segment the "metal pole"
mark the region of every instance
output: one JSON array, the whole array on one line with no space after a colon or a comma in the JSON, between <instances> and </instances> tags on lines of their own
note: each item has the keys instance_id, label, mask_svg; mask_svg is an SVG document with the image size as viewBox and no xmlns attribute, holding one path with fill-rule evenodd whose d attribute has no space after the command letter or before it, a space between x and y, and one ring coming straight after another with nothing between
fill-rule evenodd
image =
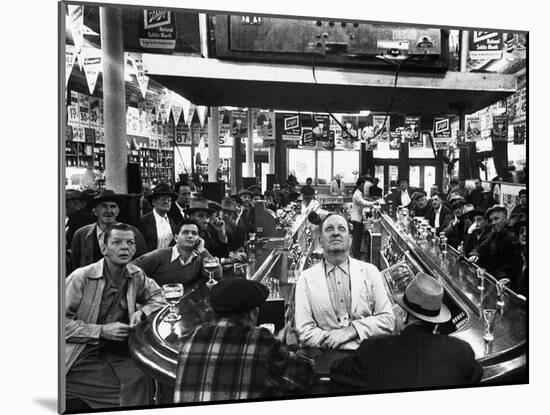
<instances>
[{"instance_id":1,"label":"metal pole","mask_svg":"<svg viewBox=\"0 0 550 415\"><path fill-rule=\"evenodd\" d=\"M122 9L107 7L100 7L100 23L101 41L103 56L103 88L105 131L105 165L106 187L118 193L127 193L128 189L127 169L128 163L128 153L126 137L126 107L124 65L124 53L122 23Z\"/></svg>"},{"instance_id":2,"label":"metal pole","mask_svg":"<svg viewBox=\"0 0 550 415\"><path fill-rule=\"evenodd\" d=\"M219 111L218 107L210 107L210 116L208 119L208 152L209 156L208 173L208 182L217 182L217 171L219 164L219 115L218 117Z\"/></svg>"}]
</instances>

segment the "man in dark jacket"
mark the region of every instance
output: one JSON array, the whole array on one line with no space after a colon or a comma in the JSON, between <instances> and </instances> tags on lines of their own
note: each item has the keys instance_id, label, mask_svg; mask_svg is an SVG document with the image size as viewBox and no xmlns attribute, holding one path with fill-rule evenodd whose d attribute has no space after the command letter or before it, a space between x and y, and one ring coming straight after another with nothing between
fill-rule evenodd
<instances>
[{"instance_id":1,"label":"man in dark jacket","mask_svg":"<svg viewBox=\"0 0 550 415\"><path fill-rule=\"evenodd\" d=\"M465 229L465 224L462 218L463 209L465 205L464 199L459 199L454 201L452 205L452 216L447 226L443 230L448 240L448 244L456 249L460 243L464 238Z\"/></svg>"},{"instance_id":2,"label":"man in dark jacket","mask_svg":"<svg viewBox=\"0 0 550 415\"><path fill-rule=\"evenodd\" d=\"M479 245L477 249L472 250L469 260L475 263L477 263L497 279L506 278L512 279L513 275L513 265L514 255L518 246L517 239L508 226L507 211L506 207L502 205L495 205L486 212L485 215L492 229L491 233L483 243Z\"/></svg>"},{"instance_id":3,"label":"man in dark jacket","mask_svg":"<svg viewBox=\"0 0 550 415\"><path fill-rule=\"evenodd\" d=\"M191 189L189 185L185 182L178 182L175 187L175 190L178 196L177 200L173 202L170 210L168 213L168 215L175 225L178 225L182 220L186 218L185 210L189 207L189 202L191 195Z\"/></svg>"},{"instance_id":4,"label":"man in dark jacket","mask_svg":"<svg viewBox=\"0 0 550 415\"><path fill-rule=\"evenodd\" d=\"M426 218L428 219L430 226L434 227L438 233L443 229L445 229L453 217L451 210L444 204L445 197L443 193L438 192L431 197L432 206L432 210Z\"/></svg>"},{"instance_id":5,"label":"man in dark jacket","mask_svg":"<svg viewBox=\"0 0 550 415\"><path fill-rule=\"evenodd\" d=\"M89 224L82 227L75 232L71 245L71 261L72 267L68 271L91 264L98 261L103 257L102 250L104 243L104 234L107 229L116 223L120 210L124 205L125 201L124 197L108 189L104 189L95 197L89 203L89 207L98 220L95 223ZM145 241L141 233L137 228L130 226L135 235L136 251L136 256L141 255L147 251Z\"/></svg>"},{"instance_id":6,"label":"man in dark jacket","mask_svg":"<svg viewBox=\"0 0 550 415\"><path fill-rule=\"evenodd\" d=\"M210 224L210 215L215 211L209 207L206 199L197 199L191 199L189 208L186 212L189 216L189 218L195 221L199 226L199 236L205 240L205 248L209 251L211 255L219 258L220 259L229 257L229 249L227 235L227 230L223 221L224 220L219 219L214 223Z\"/></svg>"},{"instance_id":7,"label":"man in dark jacket","mask_svg":"<svg viewBox=\"0 0 550 415\"><path fill-rule=\"evenodd\" d=\"M67 218L66 225L66 243L68 247L70 247L75 231L86 225L96 222L96 218L92 213L90 208L87 204L86 197L83 192L70 189L66 191L66 214Z\"/></svg>"},{"instance_id":8,"label":"man in dark jacket","mask_svg":"<svg viewBox=\"0 0 550 415\"><path fill-rule=\"evenodd\" d=\"M428 200L424 191L418 191L413 194L412 198L413 202L412 207L412 211L415 217L419 217L428 218L434 215L433 211L433 207L428 203Z\"/></svg>"},{"instance_id":9,"label":"man in dark jacket","mask_svg":"<svg viewBox=\"0 0 550 415\"><path fill-rule=\"evenodd\" d=\"M331 381L337 385L345 385L347 389L354 387L362 391L376 391L402 389L413 389L423 387L442 387L475 384L480 381L483 371L481 365L476 361L474 352L469 344L459 339L450 336L434 334L438 325L446 322L451 319L451 313L442 301L444 292L443 286L434 278L426 274L418 273L405 290L404 294L395 294L394 299L401 308L397 321L401 334L397 336L389 335L370 337L363 341L353 355L333 363L330 371Z\"/></svg>"},{"instance_id":10,"label":"man in dark jacket","mask_svg":"<svg viewBox=\"0 0 550 415\"><path fill-rule=\"evenodd\" d=\"M479 208L467 213L467 214L473 223L468 229L464 237L464 255L469 258L476 249L487 239L491 232L491 229L483 213Z\"/></svg>"},{"instance_id":11,"label":"man in dark jacket","mask_svg":"<svg viewBox=\"0 0 550 415\"><path fill-rule=\"evenodd\" d=\"M141 218L139 227L146 241L148 251L172 246L174 242L173 235L177 233L176 224L172 221L168 215L173 201L177 199L177 195L172 191L169 185L164 183L156 186L148 197L149 202L153 205L153 210L145 215Z\"/></svg>"},{"instance_id":12,"label":"man in dark jacket","mask_svg":"<svg viewBox=\"0 0 550 415\"><path fill-rule=\"evenodd\" d=\"M477 208L481 208L483 203L484 196L483 195L484 190L483 185L481 179L477 179L475 182L475 188L471 190L467 198L467 201L472 204Z\"/></svg>"}]
</instances>

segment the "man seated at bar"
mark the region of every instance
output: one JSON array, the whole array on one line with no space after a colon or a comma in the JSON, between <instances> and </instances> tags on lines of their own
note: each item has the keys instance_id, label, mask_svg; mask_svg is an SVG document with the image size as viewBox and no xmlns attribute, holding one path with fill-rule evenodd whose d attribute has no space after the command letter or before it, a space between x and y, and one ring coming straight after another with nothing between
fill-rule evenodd
<instances>
[{"instance_id":1,"label":"man seated at bar","mask_svg":"<svg viewBox=\"0 0 550 415\"><path fill-rule=\"evenodd\" d=\"M314 199L316 193L315 189L312 184L313 183L313 179L309 176L306 180L306 184L302 187L300 191L302 195L305 206L308 206L310 202Z\"/></svg>"},{"instance_id":2,"label":"man seated at bar","mask_svg":"<svg viewBox=\"0 0 550 415\"><path fill-rule=\"evenodd\" d=\"M528 277L527 241L527 227L526 218L525 216L516 221L513 227L513 230L517 237L519 245L514 256L513 264L514 266L513 271L511 288L517 293L527 297Z\"/></svg>"},{"instance_id":3,"label":"man seated at bar","mask_svg":"<svg viewBox=\"0 0 550 415\"><path fill-rule=\"evenodd\" d=\"M97 218L97 222L82 227L75 232L71 245L71 255L72 269L74 269L97 262L103 257L104 233L111 226L116 223L120 210L124 205L125 201L123 196L108 189L104 189L88 203L92 211ZM137 228L130 226L135 236L135 247L137 255L141 255L147 251L145 240Z\"/></svg>"},{"instance_id":4,"label":"man seated at bar","mask_svg":"<svg viewBox=\"0 0 550 415\"><path fill-rule=\"evenodd\" d=\"M217 218L214 223L210 224L210 216L215 210L208 208L208 203L206 199L191 199L190 206L187 210L187 213L192 220L196 222L199 227L199 236L205 241L205 247L210 253L210 254L219 258L226 258L229 254L228 242L225 224L221 219Z\"/></svg>"},{"instance_id":5,"label":"man seated at bar","mask_svg":"<svg viewBox=\"0 0 550 415\"><path fill-rule=\"evenodd\" d=\"M479 245L476 249L472 250L469 260L484 268L497 279L504 278L513 278L513 266L514 254L518 247L517 238L508 226L507 211L505 205L496 205L487 210L485 215L488 220L491 227L491 233L484 242Z\"/></svg>"},{"instance_id":6,"label":"man seated at bar","mask_svg":"<svg viewBox=\"0 0 550 415\"><path fill-rule=\"evenodd\" d=\"M445 197L442 192L438 192L431 196L432 209L431 214L427 216L430 226L434 227L438 233L443 229L445 229L449 222L452 220L453 216L451 211L444 203Z\"/></svg>"},{"instance_id":7,"label":"man seated at bar","mask_svg":"<svg viewBox=\"0 0 550 415\"><path fill-rule=\"evenodd\" d=\"M68 399L79 398L94 409L118 406L151 405L151 394L149 382L145 375L131 358L128 347L128 337L131 328L155 311L164 306L161 289L154 280L148 278L141 269L129 263L136 251L135 235L132 227L119 223L107 228L104 233L103 259L74 271L66 280L65 339L66 390Z\"/></svg>"},{"instance_id":8,"label":"man seated at bar","mask_svg":"<svg viewBox=\"0 0 550 415\"><path fill-rule=\"evenodd\" d=\"M460 196L458 199L454 200L451 206L452 216L449 222L446 227L442 230L445 234L448 240L448 244L456 249L460 243L464 238L465 229L465 224L462 218L463 209L466 204L464 200Z\"/></svg>"},{"instance_id":9,"label":"man seated at bar","mask_svg":"<svg viewBox=\"0 0 550 415\"><path fill-rule=\"evenodd\" d=\"M409 207L412 201L407 179L401 179L399 182L399 187L396 191L392 193L391 197L392 201L394 207L401 206L405 207Z\"/></svg>"},{"instance_id":10,"label":"man seated at bar","mask_svg":"<svg viewBox=\"0 0 550 415\"><path fill-rule=\"evenodd\" d=\"M191 189L189 185L185 182L178 182L175 187L175 190L178 196L177 200L173 203L168 215L174 224L178 225L181 221L187 217L185 210L189 207L189 203L191 195Z\"/></svg>"},{"instance_id":11,"label":"man seated at bar","mask_svg":"<svg viewBox=\"0 0 550 415\"><path fill-rule=\"evenodd\" d=\"M491 228L484 214L481 210L476 208L472 211L465 214L470 217L473 223L468 229L464 237L464 254L466 257L470 257L475 249L476 251L480 245L487 239L491 232Z\"/></svg>"},{"instance_id":12,"label":"man seated at bar","mask_svg":"<svg viewBox=\"0 0 550 415\"><path fill-rule=\"evenodd\" d=\"M168 283L182 283L186 291L194 284L203 279L206 281L208 274L204 269L202 265L204 258L212 256L205 248L205 242L199 235L199 226L191 219L185 219L180 222L178 232L173 237L176 244L172 247L161 248L148 253L136 259L133 263L144 271L146 275L154 280L161 286ZM221 278L222 271L220 266L218 270L213 274L216 279Z\"/></svg>"},{"instance_id":13,"label":"man seated at bar","mask_svg":"<svg viewBox=\"0 0 550 415\"><path fill-rule=\"evenodd\" d=\"M175 384L174 403L261 398L273 396L287 396L291 393L305 393L311 386L315 378L314 363L304 350L299 350L295 353L289 353L266 328L256 326L260 307L266 300L269 294L268 288L258 282L240 278L228 278L215 285L210 292L210 303L215 315L215 321L200 325L184 340L179 353Z\"/></svg>"},{"instance_id":14,"label":"man seated at bar","mask_svg":"<svg viewBox=\"0 0 550 415\"><path fill-rule=\"evenodd\" d=\"M373 265L349 257L350 238L348 221L340 214L332 213L327 215L321 224L321 233L320 242L325 254L324 260L301 273L296 286L295 301L295 316L296 328L301 343L306 346L336 349L356 349L364 339L383 334L391 334L394 328L395 318L379 270Z\"/></svg>"},{"instance_id":15,"label":"man seated at bar","mask_svg":"<svg viewBox=\"0 0 550 415\"><path fill-rule=\"evenodd\" d=\"M427 219L433 215L433 207L429 204L427 199L426 194L423 190L419 190L414 193L412 197L413 203L412 212L415 217L422 217Z\"/></svg>"},{"instance_id":16,"label":"man seated at bar","mask_svg":"<svg viewBox=\"0 0 550 415\"><path fill-rule=\"evenodd\" d=\"M332 382L337 385L343 385L365 391L468 385L479 383L483 372L481 365L475 360L475 355L471 347L467 342L450 336L435 334L438 325L451 320L451 313L442 301L444 290L440 282L426 274L418 273L406 288L404 293L395 295L394 299L400 307L397 323L401 334L397 336L388 335L375 337L364 340L354 354L332 364L330 372Z\"/></svg>"},{"instance_id":17,"label":"man seated at bar","mask_svg":"<svg viewBox=\"0 0 550 415\"><path fill-rule=\"evenodd\" d=\"M223 199L221 202L221 217L225 224L229 249L231 251L237 251L243 247L247 237L246 233L239 230L236 220L237 218L237 204L234 199L228 197Z\"/></svg>"},{"instance_id":18,"label":"man seated at bar","mask_svg":"<svg viewBox=\"0 0 550 415\"><path fill-rule=\"evenodd\" d=\"M247 189L243 189L238 193L238 197L242 200L243 206L239 219L247 228L247 232L255 232L255 214L254 207L252 204L252 197L253 195L251 191Z\"/></svg>"},{"instance_id":19,"label":"man seated at bar","mask_svg":"<svg viewBox=\"0 0 550 415\"><path fill-rule=\"evenodd\" d=\"M172 202L177 199L177 195L173 192L169 185L164 183L156 186L148 197L149 202L154 206L152 211L142 216L139 227L146 241L148 251L152 251L156 249L164 248L172 245L173 241L173 236L176 231L176 224L170 218L168 214L171 208Z\"/></svg>"},{"instance_id":20,"label":"man seated at bar","mask_svg":"<svg viewBox=\"0 0 550 415\"><path fill-rule=\"evenodd\" d=\"M471 190L467 198L466 198L468 202L472 204L477 208L481 208L482 206L483 198L483 194L484 190L482 180L479 178L475 180L475 188Z\"/></svg>"}]
</instances>

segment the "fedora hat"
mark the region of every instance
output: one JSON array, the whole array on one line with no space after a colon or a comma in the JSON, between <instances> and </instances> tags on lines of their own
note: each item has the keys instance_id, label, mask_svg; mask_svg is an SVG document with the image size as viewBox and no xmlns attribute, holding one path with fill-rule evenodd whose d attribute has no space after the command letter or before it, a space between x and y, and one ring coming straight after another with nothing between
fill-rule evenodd
<instances>
[{"instance_id":1,"label":"fedora hat","mask_svg":"<svg viewBox=\"0 0 550 415\"><path fill-rule=\"evenodd\" d=\"M229 197L234 200L237 204L242 206L244 204L241 198L237 195L230 195Z\"/></svg>"},{"instance_id":2,"label":"fedora hat","mask_svg":"<svg viewBox=\"0 0 550 415\"><path fill-rule=\"evenodd\" d=\"M501 205L497 204L490 207L485 213L485 216L488 220L491 213L499 211L504 212L507 216L508 212L507 208L503 205Z\"/></svg>"},{"instance_id":3,"label":"fedora hat","mask_svg":"<svg viewBox=\"0 0 550 415\"><path fill-rule=\"evenodd\" d=\"M463 213L463 217L464 216L467 218L472 219L476 217L474 216L484 216L484 211L476 207L474 207L474 209ZM467 206L469 205L465 205L465 207Z\"/></svg>"},{"instance_id":4,"label":"fedora hat","mask_svg":"<svg viewBox=\"0 0 550 415\"><path fill-rule=\"evenodd\" d=\"M84 194L80 191L72 189L67 189L66 192L66 199L67 201L72 200L85 200L86 198Z\"/></svg>"},{"instance_id":5,"label":"fedora hat","mask_svg":"<svg viewBox=\"0 0 550 415\"><path fill-rule=\"evenodd\" d=\"M256 281L249 280L242 278L235 277L223 279L210 290L210 303L213 310L218 313L236 313L249 311L259 306L265 302L269 294L269 289L264 285Z\"/></svg>"},{"instance_id":6,"label":"fedora hat","mask_svg":"<svg viewBox=\"0 0 550 415\"><path fill-rule=\"evenodd\" d=\"M248 187L248 189L253 195L257 194L261 194L261 187L258 185L252 185Z\"/></svg>"},{"instance_id":7,"label":"fedora hat","mask_svg":"<svg viewBox=\"0 0 550 415\"><path fill-rule=\"evenodd\" d=\"M153 199L157 198L160 196L166 195L170 196L172 200L177 200L178 196L172 189L169 185L165 183L162 183L158 185L147 195L147 199L151 204Z\"/></svg>"},{"instance_id":8,"label":"fedora hat","mask_svg":"<svg viewBox=\"0 0 550 415\"><path fill-rule=\"evenodd\" d=\"M236 202L233 198L227 197L229 198L224 198L221 202L221 209L224 211L236 212L237 211L236 206Z\"/></svg>"},{"instance_id":9,"label":"fedora hat","mask_svg":"<svg viewBox=\"0 0 550 415\"><path fill-rule=\"evenodd\" d=\"M462 216L466 216L470 214L476 210L476 208L471 204L465 204L463 207Z\"/></svg>"},{"instance_id":10,"label":"fedora hat","mask_svg":"<svg viewBox=\"0 0 550 415\"><path fill-rule=\"evenodd\" d=\"M88 202L88 207L92 208L99 204L107 201L111 201L117 204L120 210L125 204L125 200L124 195L120 194L116 194L113 190L107 189L102 189L99 194L94 197Z\"/></svg>"},{"instance_id":11,"label":"fedora hat","mask_svg":"<svg viewBox=\"0 0 550 415\"><path fill-rule=\"evenodd\" d=\"M439 281L423 272L419 272L406 288L404 294L398 294L394 296L395 301L404 309L411 314L420 319L432 323L443 323L451 319L451 314L446 305L442 303L444 291L443 287Z\"/></svg>"},{"instance_id":12,"label":"fedora hat","mask_svg":"<svg viewBox=\"0 0 550 415\"><path fill-rule=\"evenodd\" d=\"M238 196L240 196L246 194L250 195L252 198L252 194L253 195L251 191L247 189L242 189L242 190L238 192Z\"/></svg>"},{"instance_id":13,"label":"fedora hat","mask_svg":"<svg viewBox=\"0 0 550 415\"><path fill-rule=\"evenodd\" d=\"M213 210L214 211L220 211L222 210L222 206L217 202L210 200L208 200L207 203L209 208Z\"/></svg>"},{"instance_id":14,"label":"fedora hat","mask_svg":"<svg viewBox=\"0 0 550 415\"><path fill-rule=\"evenodd\" d=\"M188 208L184 211L188 214L191 214L195 212L202 211L209 213L214 213L214 210L209 207L208 205L208 201L205 199L190 199L190 204Z\"/></svg>"}]
</instances>

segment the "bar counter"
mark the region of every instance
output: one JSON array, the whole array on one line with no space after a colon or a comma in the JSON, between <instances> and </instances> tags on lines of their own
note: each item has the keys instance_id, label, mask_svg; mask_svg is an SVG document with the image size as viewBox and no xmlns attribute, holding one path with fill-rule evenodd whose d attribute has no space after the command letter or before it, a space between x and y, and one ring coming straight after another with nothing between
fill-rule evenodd
<instances>
[{"instance_id":1,"label":"bar counter","mask_svg":"<svg viewBox=\"0 0 550 415\"><path fill-rule=\"evenodd\" d=\"M482 383L526 382L526 301L507 288L504 307L496 307L496 280L489 274L486 279L484 292L478 290L475 270L476 266L463 259L451 247L444 259L438 247L430 243L417 240L414 225L405 231L389 215L381 214L374 225L369 227L369 233L379 235L381 242L371 256L382 271L388 293L403 292L409 277L422 270L438 279L445 288L444 301L452 313L452 320L439 328L441 332L467 341L472 347L478 360L484 368ZM298 216L292 228L292 247L285 246L286 241L281 237L266 237L261 239L250 253L248 263L241 268L224 270L223 278L243 277L262 282L270 288L271 294L260 313L260 323L274 323L276 330L293 325L293 300L295 279L303 269L311 265L316 259L316 247L310 235L306 212ZM172 325L163 321L168 311L166 307L150 317L133 331L130 337L130 350L146 372L163 383L174 384L178 352L184 335L191 333L196 326L203 322L211 321L214 317L208 301L208 288L202 283L185 294L178 307L182 319ZM314 349L318 380L309 395L333 393L328 375L331 363L336 359L346 356L351 352ZM482 308L495 308L498 314L493 342L483 341L483 329ZM296 249L302 252L296 259ZM402 269L409 272L403 278ZM338 389L337 394L347 390Z\"/></svg>"}]
</instances>

